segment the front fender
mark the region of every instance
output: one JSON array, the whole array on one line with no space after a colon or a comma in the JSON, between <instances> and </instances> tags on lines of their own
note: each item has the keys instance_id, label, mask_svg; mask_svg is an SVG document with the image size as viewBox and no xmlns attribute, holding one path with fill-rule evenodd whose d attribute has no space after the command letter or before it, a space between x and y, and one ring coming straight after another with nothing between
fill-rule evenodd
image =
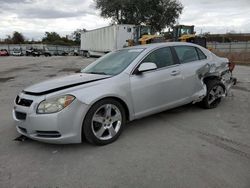
<instances>
[{"instance_id":1,"label":"front fender","mask_svg":"<svg viewBox=\"0 0 250 188\"><path fill-rule=\"evenodd\" d=\"M128 83L124 83L118 86L111 83L110 84L108 87L107 84L98 85L86 88L79 90L74 91L72 94L77 97L78 100L83 103L88 105L89 107L90 108L93 104L102 99L110 97L117 98L123 101L126 105L128 109L129 113L130 120L133 119L134 115L133 111L134 112L131 98L130 87Z\"/></svg>"}]
</instances>

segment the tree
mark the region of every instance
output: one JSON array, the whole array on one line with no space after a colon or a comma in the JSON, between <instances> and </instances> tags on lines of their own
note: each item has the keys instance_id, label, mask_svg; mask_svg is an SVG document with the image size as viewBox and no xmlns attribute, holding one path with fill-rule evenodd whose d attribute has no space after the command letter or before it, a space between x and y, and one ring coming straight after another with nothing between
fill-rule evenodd
<instances>
[{"instance_id":1,"label":"tree","mask_svg":"<svg viewBox=\"0 0 250 188\"><path fill-rule=\"evenodd\" d=\"M58 33L54 32L45 32L45 37L43 37L42 42L48 43L52 43L56 41L60 41L61 39L60 35Z\"/></svg>"},{"instance_id":2,"label":"tree","mask_svg":"<svg viewBox=\"0 0 250 188\"><path fill-rule=\"evenodd\" d=\"M142 24L151 25L152 29L159 32L163 29L167 27L171 27L175 24L181 13L183 9L182 4L177 0L120 0L95 0L97 10L100 9L102 17L107 18L112 18L113 23L122 24L133 24L138 25Z\"/></svg>"},{"instance_id":3,"label":"tree","mask_svg":"<svg viewBox=\"0 0 250 188\"><path fill-rule=\"evenodd\" d=\"M72 34L73 38L73 40L76 44L80 44L81 36L81 32L85 32L88 30L84 29L79 29L75 30Z\"/></svg>"},{"instance_id":4,"label":"tree","mask_svg":"<svg viewBox=\"0 0 250 188\"><path fill-rule=\"evenodd\" d=\"M54 32L45 32L45 37L43 37L42 42L47 44L60 45L76 45L78 44L74 41L68 38L68 36L64 37L61 37L58 33Z\"/></svg>"},{"instance_id":5,"label":"tree","mask_svg":"<svg viewBox=\"0 0 250 188\"><path fill-rule=\"evenodd\" d=\"M23 35L21 35L23 34L16 31L13 33L13 34L11 39L12 43L17 44L24 43L25 40Z\"/></svg>"}]
</instances>

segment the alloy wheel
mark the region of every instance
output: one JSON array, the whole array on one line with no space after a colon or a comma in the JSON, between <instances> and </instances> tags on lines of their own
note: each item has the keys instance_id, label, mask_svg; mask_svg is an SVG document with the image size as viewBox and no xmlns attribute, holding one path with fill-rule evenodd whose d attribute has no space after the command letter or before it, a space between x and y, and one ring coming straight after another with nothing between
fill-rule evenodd
<instances>
[{"instance_id":1,"label":"alloy wheel","mask_svg":"<svg viewBox=\"0 0 250 188\"><path fill-rule=\"evenodd\" d=\"M211 105L212 105L218 101L218 99L219 99L223 96L224 92L224 90L222 86L221 85L217 85L213 87L210 91L208 97L208 104Z\"/></svg>"},{"instance_id":2,"label":"alloy wheel","mask_svg":"<svg viewBox=\"0 0 250 188\"><path fill-rule=\"evenodd\" d=\"M101 140L108 140L113 138L119 131L121 127L122 121L122 115L118 107L113 104L106 104L104 105L103 105L99 108L96 111L93 116L91 126L93 132L96 137Z\"/></svg>"}]
</instances>

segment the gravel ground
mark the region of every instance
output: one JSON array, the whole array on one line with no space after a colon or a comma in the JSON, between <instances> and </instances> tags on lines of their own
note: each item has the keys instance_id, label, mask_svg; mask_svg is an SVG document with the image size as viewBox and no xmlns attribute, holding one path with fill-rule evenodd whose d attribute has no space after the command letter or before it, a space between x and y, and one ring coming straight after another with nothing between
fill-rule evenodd
<instances>
[{"instance_id":1,"label":"gravel ground","mask_svg":"<svg viewBox=\"0 0 250 188\"><path fill-rule=\"evenodd\" d=\"M11 113L15 97L23 88L39 81L63 75L72 74L93 61L93 58L87 59L80 57L37 57L0 57L0 187L6 188L11 187L117 187L180 187L191 188L200 187L250 188L250 67L236 66L235 75L238 79L237 85L233 87L228 97L224 99L218 108L210 110L205 110L193 105L188 105L138 120L129 123L121 136L115 143L100 147L90 145L86 143L70 145L55 145L29 140L23 142L13 141L18 135L15 129Z\"/></svg>"}]
</instances>

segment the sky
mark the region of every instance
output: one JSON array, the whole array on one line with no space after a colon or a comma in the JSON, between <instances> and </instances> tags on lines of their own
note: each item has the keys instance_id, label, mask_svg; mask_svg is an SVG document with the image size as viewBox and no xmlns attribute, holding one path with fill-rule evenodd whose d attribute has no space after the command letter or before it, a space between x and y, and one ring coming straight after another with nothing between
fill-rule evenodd
<instances>
[{"instance_id":1,"label":"sky","mask_svg":"<svg viewBox=\"0 0 250 188\"><path fill-rule=\"evenodd\" d=\"M75 30L84 28L89 30L109 25L110 20L101 18L99 11L95 9L95 5L93 0L0 0L0 38L6 38L7 35L11 35L14 31L18 31L24 34L25 37L30 40L32 39L37 40L41 39L44 35L45 31L54 31L63 36L71 33ZM219 33L233 32L250 33L250 0L179 0L184 6L183 12L178 20L178 24L195 25L195 29L198 34L202 32Z\"/></svg>"}]
</instances>

